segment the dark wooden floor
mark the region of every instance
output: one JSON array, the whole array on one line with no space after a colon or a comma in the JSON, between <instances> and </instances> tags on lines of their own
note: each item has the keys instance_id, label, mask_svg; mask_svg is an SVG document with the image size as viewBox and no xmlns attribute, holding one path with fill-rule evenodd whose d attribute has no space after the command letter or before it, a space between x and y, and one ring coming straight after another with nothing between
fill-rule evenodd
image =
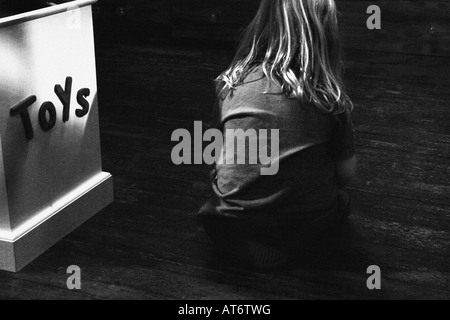
<instances>
[{"instance_id":1,"label":"dark wooden floor","mask_svg":"<svg viewBox=\"0 0 450 320\"><path fill-rule=\"evenodd\" d=\"M86 299L90 298L185 299L378 299L427 298L450 299L450 126L449 105L450 95L449 58L351 50L347 52L348 86L356 105L355 120L360 167L359 177L352 191L355 213L341 229L305 252L301 263L287 270L267 273L254 272L216 255L208 238L195 226L195 213L208 196L208 166L174 166L170 159L172 131L178 128L192 129L194 120L209 120L214 94L211 80L224 68L231 56L231 48L203 49L199 46L152 43L145 45L102 43L97 47L102 141L104 169L114 174L116 201L18 274L0 273L0 298ZM66 289L66 269L70 264L82 267L82 290L73 292ZM374 292L366 288L366 268L371 265L379 265L382 271L382 290Z\"/></svg>"}]
</instances>

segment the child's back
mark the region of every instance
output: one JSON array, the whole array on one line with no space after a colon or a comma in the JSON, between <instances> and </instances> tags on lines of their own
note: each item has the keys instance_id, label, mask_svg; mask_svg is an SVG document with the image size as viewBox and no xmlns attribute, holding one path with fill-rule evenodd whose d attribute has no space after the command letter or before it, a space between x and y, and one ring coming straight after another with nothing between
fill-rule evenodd
<instances>
[{"instance_id":1,"label":"child's back","mask_svg":"<svg viewBox=\"0 0 450 320\"><path fill-rule=\"evenodd\" d=\"M354 155L353 140L353 128L350 121L341 121L348 113L337 116L321 112L311 104L301 105L297 99L290 99L283 94L280 85L266 78L260 67L251 72L242 85L231 91L220 104L220 127L224 133L228 130L242 130L248 133L252 128L258 133L260 129L268 129L268 139L275 138L269 133L274 129L279 131L279 157L270 160L279 164L278 172L273 175L261 175L261 168L271 166L260 164L248 164L248 155L245 165L236 163L239 148L235 147L231 155L229 144L225 143L223 150L224 162L216 166L213 175L213 196L200 212L201 217L229 219L249 229L244 232L257 232L266 239L284 240L289 241L301 235L303 226L310 230L310 222L319 219L333 220L336 216L336 208L338 193L335 169L336 161L350 158ZM257 144L271 146L271 141L264 142L259 135ZM248 138L245 148L247 156L251 149ZM337 130L343 134L339 139L335 139ZM346 123L346 127L341 127L339 123Z\"/></svg>"}]
</instances>

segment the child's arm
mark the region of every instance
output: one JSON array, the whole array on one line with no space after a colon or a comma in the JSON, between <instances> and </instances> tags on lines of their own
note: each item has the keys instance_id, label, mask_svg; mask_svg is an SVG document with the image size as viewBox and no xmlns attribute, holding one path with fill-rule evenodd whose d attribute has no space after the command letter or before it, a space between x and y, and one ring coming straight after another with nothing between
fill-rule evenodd
<instances>
[{"instance_id":1,"label":"child's arm","mask_svg":"<svg viewBox=\"0 0 450 320\"><path fill-rule=\"evenodd\" d=\"M355 154L354 156L349 159L342 161L338 161L336 164L336 173L338 188L343 189L347 186L351 184L356 175L357 167L357 158Z\"/></svg>"},{"instance_id":2,"label":"child's arm","mask_svg":"<svg viewBox=\"0 0 450 320\"><path fill-rule=\"evenodd\" d=\"M350 112L347 110L345 113L341 114L336 117L337 124L331 144L331 151L332 157L335 162L337 186L342 189L349 185L356 176L357 160L355 150L355 132Z\"/></svg>"}]
</instances>

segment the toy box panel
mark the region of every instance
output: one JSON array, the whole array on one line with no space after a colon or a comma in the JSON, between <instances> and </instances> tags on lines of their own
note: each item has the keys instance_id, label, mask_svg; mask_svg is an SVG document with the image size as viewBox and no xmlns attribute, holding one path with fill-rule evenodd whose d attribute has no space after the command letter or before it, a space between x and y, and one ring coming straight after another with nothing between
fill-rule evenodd
<instances>
[{"instance_id":1,"label":"toy box panel","mask_svg":"<svg viewBox=\"0 0 450 320\"><path fill-rule=\"evenodd\" d=\"M21 225L38 212L46 208L59 198L66 194L97 173L101 171L100 147L98 121L96 72L91 7L83 7L32 21L0 28L0 81L0 133L5 177L11 227L13 229ZM35 102L26 108L32 128L26 126L22 114L11 114L11 110L27 99ZM0 220L0 227L8 227L4 221ZM59 84L59 96L54 90ZM4 192L0 183L0 191Z\"/></svg>"}]
</instances>

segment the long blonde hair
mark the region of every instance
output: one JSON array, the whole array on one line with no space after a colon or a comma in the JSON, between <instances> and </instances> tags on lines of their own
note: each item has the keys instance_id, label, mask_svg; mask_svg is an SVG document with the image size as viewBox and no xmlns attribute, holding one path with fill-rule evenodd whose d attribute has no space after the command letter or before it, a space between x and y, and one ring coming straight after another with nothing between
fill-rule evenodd
<instances>
[{"instance_id":1,"label":"long blonde hair","mask_svg":"<svg viewBox=\"0 0 450 320\"><path fill-rule=\"evenodd\" d=\"M221 96L241 84L256 65L262 65L262 69L266 77L281 84L283 92L289 97L312 103L321 110L328 113L340 113L353 108L353 104L345 91L342 78L343 72L342 56L339 36L336 5L334 0L262 0L255 18L245 30L235 58L230 67L216 79L218 87L218 94Z\"/></svg>"}]
</instances>

